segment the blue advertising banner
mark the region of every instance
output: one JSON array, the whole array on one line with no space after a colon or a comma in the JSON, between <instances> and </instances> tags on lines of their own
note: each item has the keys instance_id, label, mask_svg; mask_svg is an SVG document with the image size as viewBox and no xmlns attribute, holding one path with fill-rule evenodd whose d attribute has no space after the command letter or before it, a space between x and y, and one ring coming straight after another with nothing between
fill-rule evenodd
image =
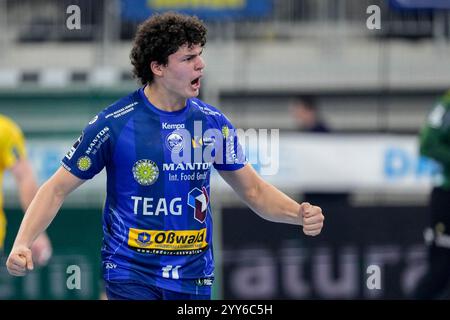
<instances>
[{"instance_id":1,"label":"blue advertising banner","mask_svg":"<svg viewBox=\"0 0 450 320\"><path fill-rule=\"evenodd\" d=\"M450 0L390 0L390 5L398 9L450 9Z\"/></svg>"},{"instance_id":2,"label":"blue advertising banner","mask_svg":"<svg viewBox=\"0 0 450 320\"><path fill-rule=\"evenodd\" d=\"M273 4L273 0L121 0L121 10L122 18L126 20L139 21L144 20L154 13L168 11L174 11L191 15L195 15L204 20L233 19L255 17L264 17L268 15L272 12Z\"/></svg>"}]
</instances>

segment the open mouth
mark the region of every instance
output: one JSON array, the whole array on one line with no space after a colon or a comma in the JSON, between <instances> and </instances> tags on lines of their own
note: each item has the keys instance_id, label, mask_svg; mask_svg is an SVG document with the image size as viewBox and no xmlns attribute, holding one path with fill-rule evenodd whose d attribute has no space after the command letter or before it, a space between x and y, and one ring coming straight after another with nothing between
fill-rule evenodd
<instances>
[{"instance_id":1,"label":"open mouth","mask_svg":"<svg viewBox=\"0 0 450 320\"><path fill-rule=\"evenodd\" d=\"M195 87L200 85L200 77L198 77L191 81L191 85L193 85Z\"/></svg>"}]
</instances>

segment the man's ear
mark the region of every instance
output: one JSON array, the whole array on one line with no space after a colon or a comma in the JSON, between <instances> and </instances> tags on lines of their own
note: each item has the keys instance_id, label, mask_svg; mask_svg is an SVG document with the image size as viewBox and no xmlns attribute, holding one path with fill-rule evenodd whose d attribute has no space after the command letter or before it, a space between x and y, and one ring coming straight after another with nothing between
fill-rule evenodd
<instances>
[{"instance_id":1,"label":"man's ear","mask_svg":"<svg viewBox=\"0 0 450 320\"><path fill-rule=\"evenodd\" d=\"M150 64L151 71L157 76L162 76L163 74L163 68L164 66L155 61L152 61Z\"/></svg>"}]
</instances>

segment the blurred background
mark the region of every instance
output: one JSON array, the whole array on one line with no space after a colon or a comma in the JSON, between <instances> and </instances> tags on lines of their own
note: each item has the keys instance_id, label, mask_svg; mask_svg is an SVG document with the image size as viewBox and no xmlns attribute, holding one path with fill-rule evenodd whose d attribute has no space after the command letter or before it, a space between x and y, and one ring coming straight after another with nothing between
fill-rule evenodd
<instances>
[{"instance_id":1,"label":"blurred background","mask_svg":"<svg viewBox=\"0 0 450 320\"><path fill-rule=\"evenodd\" d=\"M138 24L153 12L171 10L196 14L206 22L210 33L204 54L207 65L201 93L202 100L220 108L238 128L256 130L262 140L266 129L279 129L279 152L273 159L277 172L263 177L298 201L310 201L323 207L326 217L326 225L321 236L307 239L297 227L263 221L245 207L215 173L211 198L215 217L215 248L217 267L214 297L229 299L386 299L407 297L425 270L426 254L422 233L427 221L427 200L432 183L440 176L438 167L429 160L419 157L417 135L435 101L450 86L450 0L239 0L191 1L132 0L0 0L0 113L10 116L22 127L26 136L29 156L41 183L51 176L86 124L94 115L119 98L138 87L131 75L129 56L132 38ZM102 290L100 273L101 213L104 198L105 172L70 195L48 232L54 247L54 255L48 266L37 270L22 280L7 275L4 256L0 264L0 299L98 299ZM13 180L8 175L4 184L5 208L9 221L5 253L9 252L22 216ZM81 290L68 290L66 268L73 264L81 266ZM381 270L381 289L371 290L366 286L368 265L378 265ZM253 142L245 147L260 173L267 163ZM80 7L81 29L68 29L72 15L71 4ZM377 7L380 19L372 19Z\"/></svg>"}]
</instances>

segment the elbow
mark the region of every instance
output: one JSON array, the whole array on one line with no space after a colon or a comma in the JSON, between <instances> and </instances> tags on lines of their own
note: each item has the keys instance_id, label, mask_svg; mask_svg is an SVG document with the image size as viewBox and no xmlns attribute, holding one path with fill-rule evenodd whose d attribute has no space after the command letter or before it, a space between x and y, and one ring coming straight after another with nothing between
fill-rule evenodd
<instances>
[{"instance_id":1,"label":"elbow","mask_svg":"<svg viewBox=\"0 0 450 320\"><path fill-rule=\"evenodd\" d=\"M47 194L50 195L56 200L60 202L63 202L67 195L67 193L63 187L59 185L54 183L50 180L49 180L42 185L38 192L39 193Z\"/></svg>"},{"instance_id":2,"label":"elbow","mask_svg":"<svg viewBox=\"0 0 450 320\"><path fill-rule=\"evenodd\" d=\"M256 203L260 197L263 187L262 183L258 183L254 185L253 185L245 191L245 200L248 204L252 205Z\"/></svg>"}]
</instances>

